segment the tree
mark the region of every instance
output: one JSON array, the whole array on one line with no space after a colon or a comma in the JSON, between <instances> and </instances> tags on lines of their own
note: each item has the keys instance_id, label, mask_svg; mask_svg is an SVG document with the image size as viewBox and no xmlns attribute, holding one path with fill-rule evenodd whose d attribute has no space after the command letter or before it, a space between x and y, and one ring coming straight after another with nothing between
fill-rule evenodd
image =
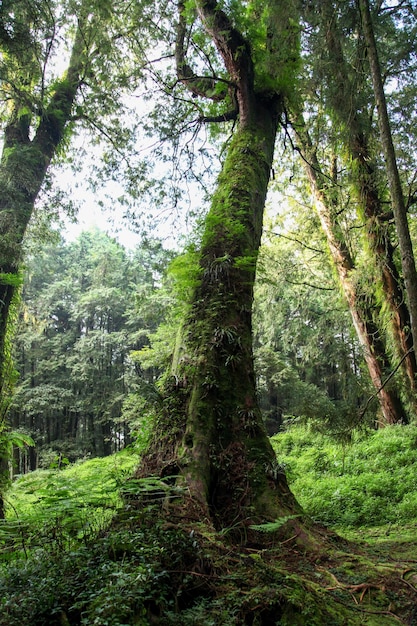
<instances>
[{"instance_id":1,"label":"tree","mask_svg":"<svg viewBox=\"0 0 417 626\"><path fill-rule=\"evenodd\" d=\"M354 326L363 349L364 356L380 405L384 421L388 424L406 422L408 419L397 390L386 386L385 382L389 374L390 363L383 337L376 324L373 315L375 309L377 305L371 294L364 293L359 281L354 279L355 265L348 246L343 235L332 200L332 188L329 189L328 178L323 173L318 162L315 149L311 141L302 116L296 113L294 125L294 129L299 143L299 147L310 183L314 198L314 203L326 237L352 317Z\"/></svg>"},{"instance_id":2,"label":"tree","mask_svg":"<svg viewBox=\"0 0 417 626\"><path fill-rule=\"evenodd\" d=\"M417 274L412 243L408 223L406 205L404 198L392 136L391 127L385 96L383 82L369 4L368 0L359 0L359 6L364 36L369 57L370 68L375 100L377 106L381 145L383 151L388 182L401 255L401 260L411 320L411 331L413 338L413 346L417 345Z\"/></svg>"},{"instance_id":3,"label":"tree","mask_svg":"<svg viewBox=\"0 0 417 626\"><path fill-rule=\"evenodd\" d=\"M119 31L118 17L123 11L123 0L119 3L98 2L91 0L54 2L44 1L29 3L24 0L6 0L0 8L0 49L2 53L2 62L0 66L0 99L2 103L1 120L4 138L0 167L0 234L2 242L0 253L0 396L5 401L7 379L5 375L7 329L11 306L21 282L22 243L35 206L53 163L66 151L76 122L98 129L97 108L101 111L103 118L120 109L120 72L125 78L129 71L126 61L121 63L121 53L125 59L125 49ZM60 72L63 60L67 60L66 69ZM113 124L120 133L119 119Z\"/></svg>"},{"instance_id":4,"label":"tree","mask_svg":"<svg viewBox=\"0 0 417 626\"><path fill-rule=\"evenodd\" d=\"M173 501L169 508L181 517L210 520L218 528L248 526L256 521L276 519L290 512L300 512L276 460L263 424L256 393L252 349L252 307L256 262L261 239L264 206L271 169L278 121L283 109L283 99L290 93L298 62L298 29L295 5L281 2L249 5L247 14L240 5L237 14L229 14L212 0L199 0L196 4L196 15L205 29L200 39L208 36L223 62L223 73L199 77L186 61L184 32L187 26L184 6L179 4L180 11L176 53L179 80L192 90L196 97L208 96L222 101L229 98L233 107L230 111L204 117L205 121L236 119L234 130L205 222L200 251L190 264L193 272L190 304L179 336L171 373L165 382L163 407L157 418L155 437L142 460L138 475L158 475L184 488L182 497Z\"/></svg>"},{"instance_id":5,"label":"tree","mask_svg":"<svg viewBox=\"0 0 417 626\"><path fill-rule=\"evenodd\" d=\"M303 15L309 26L305 40L306 58L303 80L300 84L306 116L292 109L288 113L297 134L297 149L301 150L304 167L310 180L317 207L321 211L323 227L330 237L329 242L353 315L363 319L355 322L375 384L376 392L382 401L380 389L388 379L390 386L381 394L398 395L400 390L408 405L415 406L415 361L410 330L410 315L405 299L405 290L398 264L396 238L389 198L386 193L386 180L380 162L380 149L374 129L372 88L368 78L364 43L360 32L359 13L348 4L336 2L322 2L317 4L310 3ZM400 27L391 15L382 19L381 31L391 54L386 54L384 71L394 80L399 80L406 66L414 71L407 60L410 34L400 36L400 49L392 47L393 38L397 42ZM395 420L404 421L405 411L394 398L382 409L386 421ZM392 372L398 372L401 363L407 377L396 376L393 383Z\"/></svg>"},{"instance_id":6,"label":"tree","mask_svg":"<svg viewBox=\"0 0 417 626\"><path fill-rule=\"evenodd\" d=\"M4 125L4 141L0 173L1 196L0 215L0 230L2 241L0 264L1 281L0 292L0 388L3 394L3 384L6 331L10 307L19 283L18 275L21 259L22 241L48 168L68 124L85 65L86 47L84 30L87 16L81 12L70 60L65 76L46 92L44 62L47 53L41 50L40 34L46 34L49 53L55 44L52 33L55 23L54 17L50 16L46 5L34 6L23 2L13 3L13 11L7 3L2 5L2 48L7 60L2 69L3 92L8 110ZM40 99L34 95L39 86L42 90ZM33 31L29 26L34 23Z\"/></svg>"},{"instance_id":7,"label":"tree","mask_svg":"<svg viewBox=\"0 0 417 626\"><path fill-rule=\"evenodd\" d=\"M374 265L375 274L391 313L391 329L398 356L403 362L409 385L409 396L415 403L416 363L410 330L410 314L406 303L404 282L397 267L395 256L395 245L391 226L392 210L387 210L384 201L384 191L375 156L371 148L375 133L370 112L373 107L369 85L364 67L364 46L362 41L355 49L353 61L347 63L341 42L341 26L335 19L335 12L324 4L321 8L324 23L322 29L327 45L327 53L325 67L327 90L326 106L335 115L339 129L338 136L346 147L343 160L349 172L350 182L358 199L357 213L360 220L365 222L364 236L365 244L369 249L370 262Z\"/></svg>"},{"instance_id":8,"label":"tree","mask_svg":"<svg viewBox=\"0 0 417 626\"><path fill-rule=\"evenodd\" d=\"M4 428L6 413L10 399L13 376L10 354L10 344L21 282L20 268L22 260L23 241L38 198L54 159L63 151L76 121L95 119L91 115L99 101L103 116L118 108L118 93L110 88L109 75L116 65L117 49L110 24L117 14L114 3L83 0L79 3L70 0L57 3L46 0L32 3L25 0L7 0L0 6L0 48L2 56L0 67L0 99L2 103L1 120L4 137L0 165L0 428ZM66 70L57 74L56 66L62 64L62 57L68 57ZM119 63L125 75L127 65Z\"/></svg>"},{"instance_id":9,"label":"tree","mask_svg":"<svg viewBox=\"0 0 417 626\"><path fill-rule=\"evenodd\" d=\"M146 241L134 252L127 251L113 239L96 229L82 233L73 243L61 242L27 256L22 305L14 353L16 366L20 375L8 416L13 428L30 432L36 443L36 448L28 452L29 463L22 453L19 459L19 473L49 463L52 457L61 454L71 461L86 455L105 456L131 442L131 426L124 417L123 402L148 375L146 371L138 371L130 356L131 350L137 350L148 343L148 335L163 316L165 306L161 298L152 310L151 301L160 290L156 285L171 254L155 243Z\"/></svg>"}]
</instances>

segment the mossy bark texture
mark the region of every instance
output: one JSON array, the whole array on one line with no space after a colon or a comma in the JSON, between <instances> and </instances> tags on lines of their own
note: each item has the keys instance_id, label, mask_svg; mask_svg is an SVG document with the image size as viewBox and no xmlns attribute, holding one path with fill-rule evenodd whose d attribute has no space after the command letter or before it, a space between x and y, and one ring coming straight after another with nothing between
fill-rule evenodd
<instances>
[{"instance_id":1,"label":"mossy bark texture","mask_svg":"<svg viewBox=\"0 0 417 626\"><path fill-rule=\"evenodd\" d=\"M200 16L223 58L228 72L237 85L238 125L233 135L206 221L199 261L199 278L182 331L172 378L165 389L164 408L157 423L155 437L138 471L138 475L175 476L175 484L184 487L184 497L171 501L170 514L209 520L218 529L246 528L255 522L275 519L300 510L288 488L284 473L279 468L265 430L257 401L252 350L252 304L257 256L261 240L264 207L272 163L277 126L282 102L279 93L263 92L254 88L254 73L249 46L231 25L226 15L211 3L198 3Z\"/></svg>"},{"instance_id":2,"label":"mossy bark texture","mask_svg":"<svg viewBox=\"0 0 417 626\"><path fill-rule=\"evenodd\" d=\"M170 473L179 474L184 487L197 507L196 512L209 518L222 528L247 520L273 519L293 509L294 503L283 474L279 470L263 424L257 401L252 350L252 323L251 318L256 261L261 238L263 212L273 153L279 102L265 102L258 98L256 115L250 125L241 126L234 134L206 222L200 258L200 277L180 339L180 344L172 377L166 387L165 407L157 428L158 433L140 470L165 476Z\"/></svg>"},{"instance_id":3,"label":"mossy bark texture","mask_svg":"<svg viewBox=\"0 0 417 626\"><path fill-rule=\"evenodd\" d=\"M26 106L21 104L17 98L11 102L9 119L6 125L2 156L0 162L0 350L0 394L3 394L6 375L5 368L7 362L6 347L6 337L11 305L20 284L19 271L21 260L23 239L48 168L57 148L60 144L71 116L72 107L80 84L80 78L85 58L85 42L80 25L76 36L68 69L63 78L57 85L55 90L40 116L36 124Z\"/></svg>"},{"instance_id":4,"label":"mossy bark texture","mask_svg":"<svg viewBox=\"0 0 417 626\"><path fill-rule=\"evenodd\" d=\"M361 16L362 28L367 50L374 93L378 114L378 120L381 144L384 156L386 174L391 198L391 202L397 234L402 266L411 325L411 331L414 347L417 343L417 272L412 242L408 222L408 218L391 130L391 125L388 113L381 70L369 2L368 0L359 0L358 5Z\"/></svg>"}]
</instances>

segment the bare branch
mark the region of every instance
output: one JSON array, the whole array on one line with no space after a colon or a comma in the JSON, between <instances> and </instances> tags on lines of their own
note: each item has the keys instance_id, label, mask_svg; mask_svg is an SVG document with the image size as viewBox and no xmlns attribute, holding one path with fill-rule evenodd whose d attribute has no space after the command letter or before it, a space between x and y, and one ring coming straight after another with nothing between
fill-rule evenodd
<instances>
[{"instance_id":1,"label":"bare branch","mask_svg":"<svg viewBox=\"0 0 417 626\"><path fill-rule=\"evenodd\" d=\"M307 282L303 281L300 282L296 281L292 281L285 277L284 280L286 283L299 286L304 286L309 287L316 290L329 291L335 291L335 287L327 287L321 286Z\"/></svg>"},{"instance_id":2,"label":"bare branch","mask_svg":"<svg viewBox=\"0 0 417 626\"><path fill-rule=\"evenodd\" d=\"M297 243L303 247L313 252L315 252L321 254L325 254L325 251L321 249L316 248L309 246L301 240L295 237L293 237L272 231L268 231L267 235L268 234L271 235L285 239L289 241L292 241Z\"/></svg>"},{"instance_id":3,"label":"bare branch","mask_svg":"<svg viewBox=\"0 0 417 626\"><path fill-rule=\"evenodd\" d=\"M217 0L197 0L197 11L207 32L212 38L222 59L231 79L237 86L236 95L239 111L240 122L243 124L251 119L253 109L254 91L254 71L250 47L247 41L233 25L231 21L224 11L220 9Z\"/></svg>"}]
</instances>

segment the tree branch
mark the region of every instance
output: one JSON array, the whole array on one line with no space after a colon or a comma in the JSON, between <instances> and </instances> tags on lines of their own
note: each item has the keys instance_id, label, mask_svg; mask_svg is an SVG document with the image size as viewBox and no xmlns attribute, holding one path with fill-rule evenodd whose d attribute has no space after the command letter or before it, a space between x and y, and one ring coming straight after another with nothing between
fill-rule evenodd
<instances>
[{"instance_id":1,"label":"tree branch","mask_svg":"<svg viewBox=\"0 0 417 626\"><path fill-rule=\"evenodd\" d=\"M316 252L320 254L325 254L324 250L309 246L306 243L299 239L295 237L291 237L287 235L285 235L281 233L277 233L273 231L267 231L266 235L267 234L271 235L285 239L289 241L292 241L297 243L303 247L313 252Z\"/></svg>"},{"instance_id":2,"label":"tree branch","mask_svg":"<svg viewBox=\"0 0 417 626\"><path fill-rule=\"evenodd\" d=\"M216 116L200 116L198 121L202 123L216 123L236 120L238 116L238 109L235 109Z\"/></svg>"},{"instance_id":3,"label":"tree branch","mask_svg":"<svg viewBox=\"0 0 417 626\"><path fill-rule=\"evenodd\" d=\"M85 66L86 54L86 42L83 30L83 25L85 21L85 15L79 17L78 24L70 59L66 72L58 83L49 103L42 113L39 125L32 143L41 151L45 160L44 167L46 169L64 135L65 129L71 117L71 112L77 92L81 83L81 74Z\"/></svg>"},{"instance_id":4,"label":"tree branch","mask_svg":"<svg viewBox=\"0 0 417 626\"><path fill-rule=\"evenodd\" d=\"M176 37L175 52L176 68L179 81L187 87L195 97L201 97L210 99L216 102L220 102L226 98L228 92L224 85L220 90L218 86L224 81L220 81L215 77L198 76L187 62L186 58L185 41L187 32L185 16L185 6L183 0L179 0L178 5L178 20Z\"/></svg>"},{"instance_id":5,"label":"tree branch","mask_svg":"<svg viewBox=\"0 0 417 626\"><path fill-rule=\"evenodd\" d=\"M197 0L197 11L207 32L212 38L228 72L232 82L237 86L236 95L241 125L249 122L252 116L254 96L254 71L250 47L247 41L237 29L235 29L226 13L220 9L217 0Z\"/></svg>"},{"instance_id":6,"label":"tree branch","mask_svg":"<svg viewBox=\"0 0 417 626\"><path fill-rule=\"evenodd\" d=\"M335 291L335 287L326 287L311 283L303 281L300 282L296 281L292 281L290 280L286 277L284 277L284 281L289 284L298 286L302 286L309 287L316 290L329 291Z\"/></svg>"}]
</instances>

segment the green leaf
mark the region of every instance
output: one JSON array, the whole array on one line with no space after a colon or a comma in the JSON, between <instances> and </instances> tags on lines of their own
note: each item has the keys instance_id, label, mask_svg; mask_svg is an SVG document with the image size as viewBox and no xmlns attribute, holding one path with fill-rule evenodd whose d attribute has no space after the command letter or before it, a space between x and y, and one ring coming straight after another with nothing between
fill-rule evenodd
<instances>
[{"instance_id":1,"label":"green leaf","mask_svg":"<svg viewBox=\"0 0 417 626\"><path fill-rule=\"evenodd\" d=\"M301 516L299 515L290 515L279 518L273 522L263 523L265 524L251 525L249 527L250 529L266 533L272 533L278 530L289 521Z\"/></svg>"}]
</instances>

